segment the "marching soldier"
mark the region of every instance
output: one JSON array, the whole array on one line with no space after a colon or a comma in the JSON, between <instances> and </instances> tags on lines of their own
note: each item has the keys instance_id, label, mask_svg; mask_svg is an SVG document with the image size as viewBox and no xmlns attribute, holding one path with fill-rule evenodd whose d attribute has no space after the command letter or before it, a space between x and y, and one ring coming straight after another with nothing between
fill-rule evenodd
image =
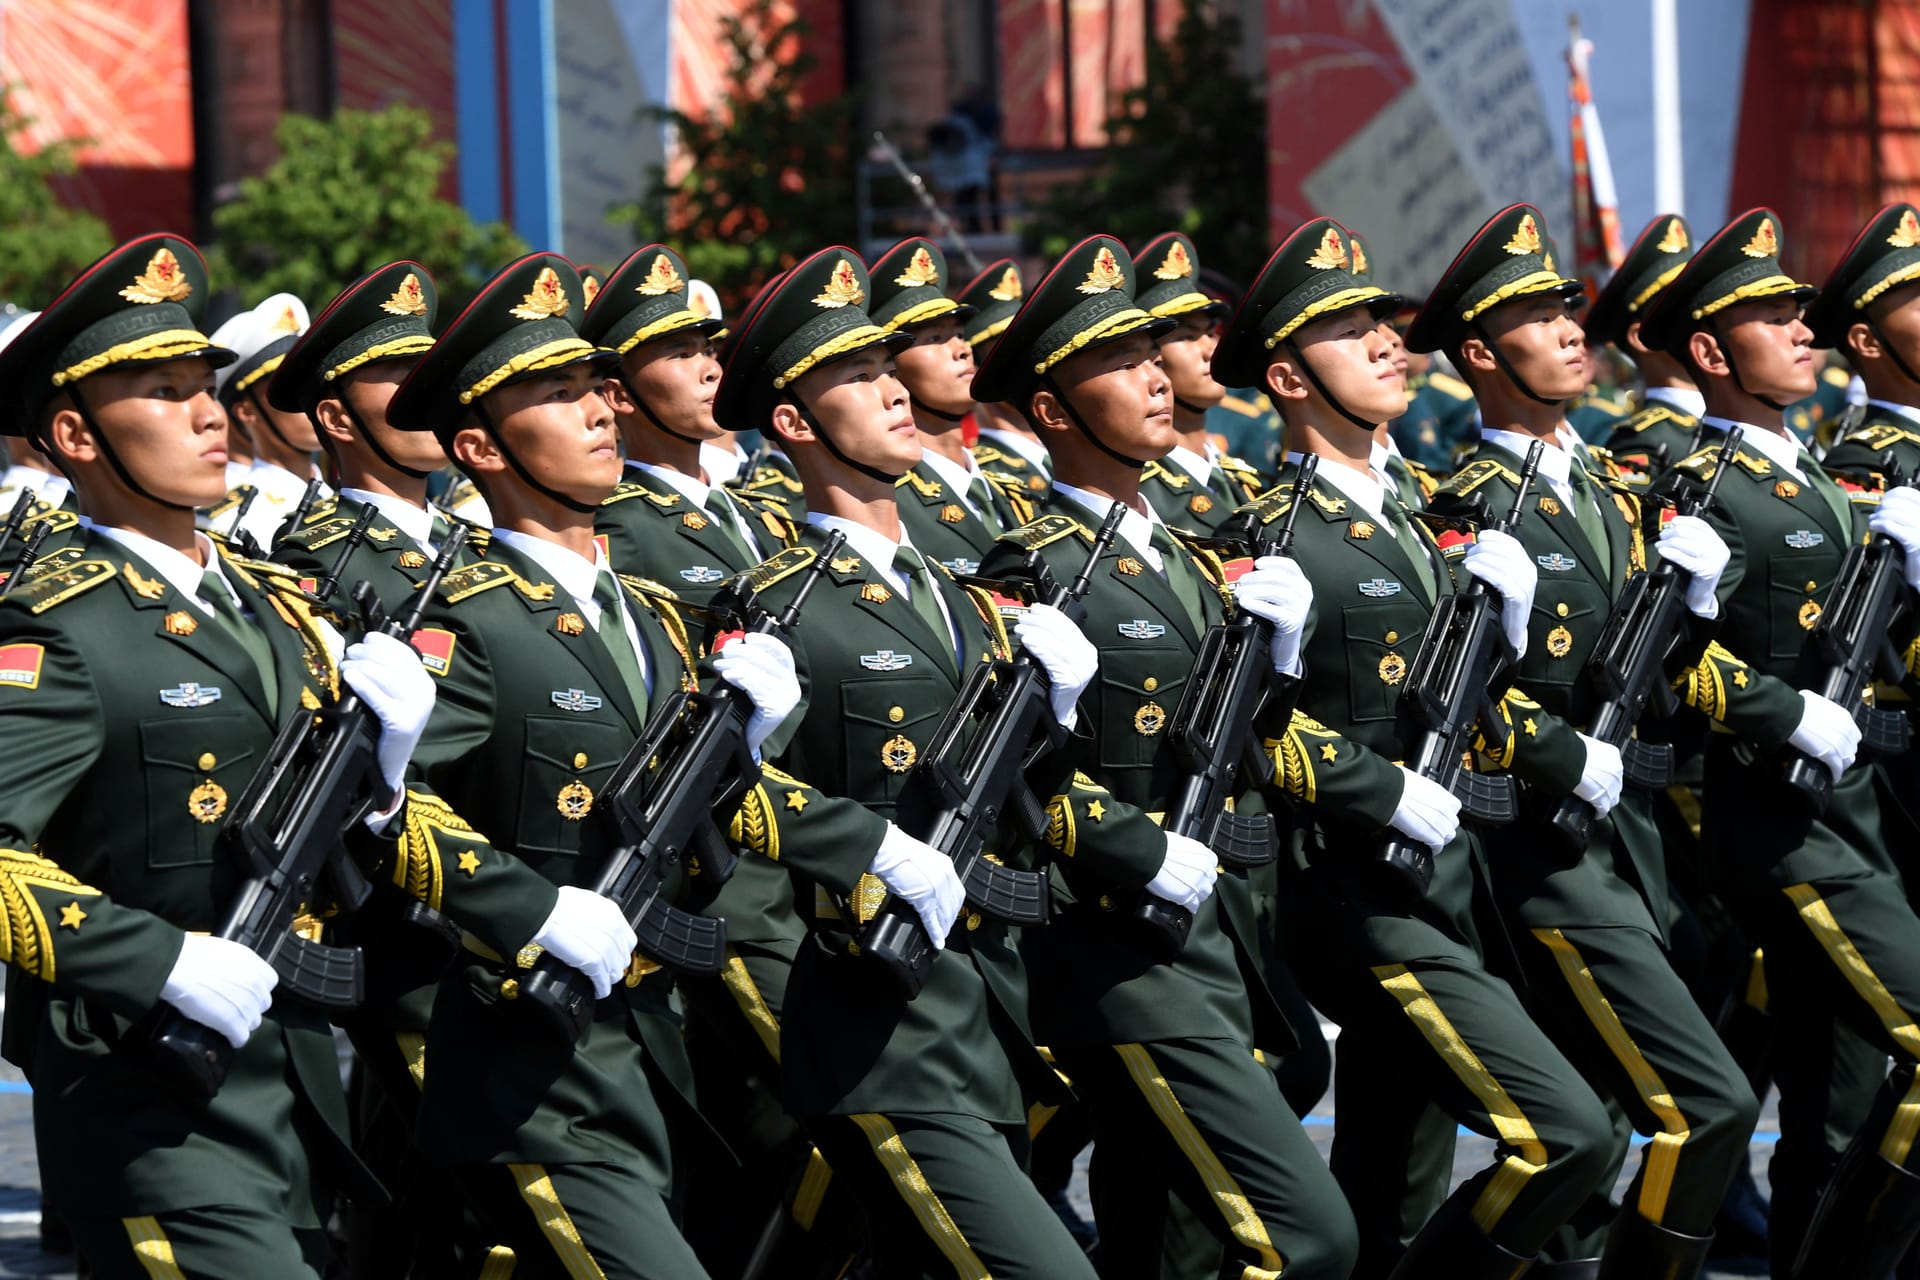
<instances>
[{"instance_id":1,"label":"marching soldier","mask_svg":"<svg viewBox=\"0 0 1920 1280\"><path fill-rule=\"evenodd\" d=\"M627 453L621 482L596 517L595 528L618 571L667 583L680 597L696 603L706 601L724 582L785 546L794 532L777 501L744 499L710 480L701 463L704 445L725 434L714 419L712 405L722 371L711 344L721 322L691 308L685 262L673 250L655 243L634 252L616 270L581 324L583 338L618 352L621 360L606 388Z\"/></svg>"},{"instance_id":2,"label":"marching soldier","mask_svg":"<svg viewBox=\"0 0 1920 1280\"><path fill-rule=\"evenodd\" d=\"M691 1277L705 1274L668 1213L684 1157L703 1135L666 971L635 948L635 933L616 904L582 887L618 837L594 798L646 724L649 707L694 683L694 654L670 592L639 578L617 577L593 541L593 517L620 477L614 424L601 387L612 354L581 339L572 324L584 309L578 275L563 257L536 252L501 269L415 366L388 406L388 421L403 430L428 431L481 488L497 522L484 559L449 576L413 639L441 693L415 762L416 781L393 858L393 879L437 908L447 894L471 895L510 869L533 872L533 885L473 923L435 1000L418 1125L421 1148L446 1169L486 1229L513 1252L515 1275ZM584 1039L574 1045L516 1003L521 973L545 950L587 977L599 1001ZM734 647L713 669L755 702L749 747L797 698L785 649L759 639Z\"/></svg>"},{"instance_id":3,"label":"marching soldier","mask_svg":"<svg viewBox=\"0 0 1920 1280\"><path fill-rule=\"evenodd\" d=\"M1258 494L1264 486L1256 469L1238 459L1220 453L1207 437L1206 414L1226 397L1227 389L1211 376L1209 365L1218 340L1216 329L1229 308L1198 289L1198 255L1188 237L1168 232L1149 243L1134 259L1135 277L1146 280L1136 303L1153 316L1175 322L1157 338L1161 362L1171 387L1173 426L1177 442L1165 457L1149 463L1140 477L1140 490L1162 519L1179 528L1209 535L1218 531L1235 509Z\"/></svg>"},{"instance_id":4,"label":"marching soldier","mask_svg":"<svg viewBox=\"0 0 1920 1280\"><path fill-rule=\"evenodd\" d=\"M1663 214L1654 218L1640 233L1606 286L1599 291L1582 323L1589 344L1611 344L1632 358L1641 373L1643 392L1639 408L1608 435L1605 446L1624 469L1650 477L1694 452L1704 402L1685 365L1666 353L1648 347L1642 336L1644 319L1692 255L1690 227L1679 215Z\"/></svg>"},{"instance_id":5,"label":"marching soldier","mask_svg":"<svg viewBox=\"0 0 1920 1280\"><path fill-rule=\"evenodd\" d=\"M380 1193L348 1151L346 1107L329 1027L317 1009L273 997L276 971L251 949L214 935L242 873L218 837L221 820L266 756L282 719L352 691L379 717L382 780L396 787L434 698L430 680L401 643L378 635L346 649L282 572L225 554L194 529L195 511L225 493L226 419L213 397L213 370L235 358L197 330L209 286L201 254L182 238L152 234L117 247L76 279L0 358L8 432L24 431L73 478L85 522L68 554L45 574L14 587L0 606L0 737L9 797L0 821L0 874L9 903L6 1052L33 1084L40 1173L96 1276L318 1276L326 1257L324 1225L335 1185L366 1202ZM223 1036L237 1051L224 1082L210 1101L189 1100L164 1086L147 1043L164 1012L179 1012ZM372 832L344 832L355 851L374 858Z\"/></svg>"},{"instance_id":6,"label":"marching soldier","mask_svg":"<svg viewBox=\"0 0 1920 1280\"><path fill-rule=\"evenodd\" d=\"M1092 532L1115 502L1126 504L1119 540L1101 556L1086 599L1085 631L1100 649L1100 683L1081 706L1089 728L1065 749L1081 788L1052 796L1046 840L1055 865L1053 918L1021 939L1032 977L1035 1028L1089 1107L1095 1128L1094 1202L1104 1275L1158 1275L1169 1189L1193 1210L1225 1251L1225 1275L1346 1276L1354 1260L1349 1214L1259 1052L1288 1052L1297 1041L1263 984L1250 892L1240 875L1220 876L1212 848L1158 826L1180 776L1167 733L1170 707L1178 706L1203 635L1223 617L1225 598L1219 561L1197 555L1174 537L1140 493L1141 471L1174 445L1168 383L1153 340L1168 324L1135 305L1133 263L1118 240L1096 235L1071 250L1032 291L975 380L976 396L1017 406L1046 437L1056 470L1041 518L1003 537L982 572L1010 572L1037 550L1063 581L1083 566ZM1239 580L1238 607L1297 625L1310 593L1290 565L1276 561ZM1138 905L1168 902L1192 914L1190 934L1171 960L1144 949L1132 923ZM1298 674L1292 654L1269 655L1278 673ZM1257 793L1241 797L1241 812L1262 812Z\"/></svg>"},{"instance_id":7,"label":"marching soldier","mask_svg":"<svg viewBox=\"0 0 1920 1280\"><path fill-rule=\"evenodd\" d=\"M1051 462L1045 446L1024 419L1009 406L974 401L972 411L980 432L971 453L991 483L1005 491L1009 503L1022 510L1041 500L1049 486ZM1011 259L1000 259L990 264L954 296L964 306L974 309L961 320L961 334L973 350L976 369L992 351L993 345L1019 309L1025 289L1018 267Z\"/></svg>"},{"instance_id":8,"label":"marching soldier","mask_svg":"<svg viewBox=\"0 0 1920 1280\"><path fill-rule=\"evenodd\" d=\"M210 529L258 548L263 555L272 551L281 527L301 500L309 483L317 474L313 456L319 445L315 426L303 414L276 410L269 404L265 389L290 348L309 325L307 306L292 294L277 294L227 321L213 335L216 343L236 352L237 360L217 373L220 400L231 420L249 440L254 461L243 482L207 514ZM234 517L249 494L251 498L237 524Z\"/></svg>"},{"instance_id":9,"label":"marching soldier","mask_svg":"<svg viewBox=\"0 0 1920 1280\"><path fill-rule=\"evenodd\" d=\"M1734 551L1716 592L1726 622L1688 683L1689 700L1717 723L1707 751L1702 837L1705 856L1719 894L1765 954L1783 1129L1771 1168L1774 1271L1799 1277L1884 1274L1900 1259L1920 1226L1920 1177L1909 1112L1920 1075L1920 1044L1913 1035L1920 995L1920 927L1889 858L1871 768L1852 767L1861 734L1853 711L1800 686L1816 660L1812 635L1845 550L1867 531L1885 533L1903 548L1911 580L1920 542L1911 499L1897 495L1858 509L1787 431L1784 410L1815 383L1812 334L1800 315L1815 291L1782 272L1780 219L1769 209L1743 213L1702 246L1643 323L1643 339L1686 363L1704 392L1710 442L1736 423L1745 429L1739 454L1725 461L1710 447L1679 465L1665 483L1674 487L1728 469L1708 519ZM1833 1078L1836 1037L1847 1032L1866 1038L1895 1065L1837 1168L1827 1131L1853 1127ZM1829 773L1833 789L1823 813L1782 782L1782 753L1790 748ZM1882 260L1863 270L1831 305L1844 314L1881 281L1897 280L1899 263Z\"/></svg>"},{"instance_id":10,"label":"marching soldier","mask_svg":"<svg viewBox=\"0 0 1920 1280\"><path fill-rule=\"evenodd\" d=\"M1600 1276L1691 1278L1705 1262L1716 1211L1746 1153L1760 1104L1665 955L1668 877L1646 793L1622 796L1623 758L1609 742L1546 729L1549 718L1576 729L1587 724L1596 698L1585 670L1627 578L1648 568L1636 501L1614 495L1564 440L1562 408L1581 392L1583 335L1571 312L1581 286L1568 280L1538 282L1462 322L1456 317L1499 283L1488 279L1542 235L1538 210L1517 204L1488 222L1436 286L1408 338L1413 345L1447 350L1474 390L1482 417L1481 444L1433 501L1439 515L1461 513L1476 496L1493 512L1512 508L1523 458L1534 440L1543 443L1536 493L1514 535L1540 569L1525 654L1512 676L1540 706L1529 713L1537 736L1564 744L1565 751L1514 752L1513 771L1521 783L1521 818L1484 836L1494 891L1513 933L1529 1008L1567 1056L1653 1139L1608 1238ZM1729 550L1702 520L1679 515L1661 527L1656 551L1691 575L1689 605L1704 623L1718 616L1713 590ZM1550 816L1569 794L1591 805L1598 816L1585 853L1558 857Z\"/></svg>"},{"instance_id":11,"label":"marching soldier","mask_svg":"<svg viewBox=\"0 0 1920 1280\"><path fill-rule=\"evenodd\" d=\"M1385 423L1374 428L1370 458L1373 469L1390 495L1410 511L1424 510L1443 479L1426 467L1407 459ZM1380 336L1391 348L1391 362L1403 379L1411 361L1403 335L1391 316L1381 316L1377 325ZM1373 284L1370 259L1364 236L1345 227L1351 253L1350 274L1364 284Z\"/></svg>"},{"instance_id":12,"label":"marching soldier","mask_svg":"<svg viewBox=\"0 0 1920 1280\"><path fill-rule=\"evenodd\" d=\"M1091 1277L1084 1255L1024 1174L1028 1107L1058 1100L1057 1080L1031 1047L1022 964L1004 925L966 908L952 861L901 828L927 819L928 791L907 785L916 761L974 665L1018 642L1048 674L1053 715L1067 726L1096 665L1091 647L1060 611L1035 607L1009 633L983 592L962 588L917 548L896 501L913 501L897 483L921 455L913 415L888 353L906 338L877 324L864 308L871 282L853 250L835 246L816 253L761 291L745 313L730 351L715 411L722 420L757 426L779 442L805 479L808 511L800 543L755 571L770 607L778 608L835 531L845 536L793 634L804 702L768 749L784 761L803 762L824 795L767 802L739 829L747 844L794 870L796 899L810 926L788 984L780 1040L784 1099L868 1217L878 1275ZM857 943L863 927L889 896L912 908L935 944L945 943L916 999L903 1000ZM1029 778L1039 793L1086 796L1050 753Z\"/></svg>"},{"instance_id":13,"label":"marching soldier","mask_svg":"<svg viewBox=\"0 0 1920 1280\"><path fill-rule=\"evenodd\" d=\"M1536 572L1513 538L1485 531L1451 564L1422 524L1390 497L1369 465L1373 428L1405 403L1400 380L1376 323L1399 299L1353 277L1346 233L1328 218L1307 222L1276 250L1235 316L1216 359L1228 380L1264 383L1287 423L1290 442L1319 457L1319 472L1295 525L1294 557L1315 586L1316 602L1298 640L1309 678L1291 726L1269 739L1277 783L1303 810L1306 846L1282 883L1289 955L1313 1003L1341 1025L1335 1088L1343 1104L1331 1163L1361 1224L1360 1277L1509 1277L1519 1274L1605 1173L1612 1141L1609 1119L1590 1087L1485 965L1486 872L1479 838L1459 826L1459 801L1443 787L1395 763L1414 754L1398 716L1399 689L1438 603L1455 590L1454 571L1482 579L1499 595L1507 643L1524 653ZM1456 291L1432 304L1435 316L1478 315L1490 299L1561 287L1536 247L1510 254L1495 241L1492 279L1471 247L1449 273ZM1424 895L1379 864L1378 845L1391 832L1434 849L1433 879ZM1510 690L1499 709L1514 756L1565 750L1569 731L1524 732L1535 705ZM1499 1141L1495 1162L1447 1196L1453 1122ZM1286 475L1254 509L1269 524L1291 507Z\"/></svg>"}]
</instances>

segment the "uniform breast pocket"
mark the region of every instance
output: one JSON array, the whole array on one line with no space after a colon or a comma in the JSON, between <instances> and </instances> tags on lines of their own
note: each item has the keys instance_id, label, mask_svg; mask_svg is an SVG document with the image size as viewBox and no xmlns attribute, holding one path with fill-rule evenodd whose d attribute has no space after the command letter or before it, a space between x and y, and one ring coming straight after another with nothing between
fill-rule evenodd
<instances>
[{"instance_id":1,"label":"uniform breast pocket","mask_svg":"<svg viewBox=\"0 0 1920 1280\"><path fill-rule=\"evenodd\" d=\"M203 865L213 862L220 823L250 781L265 747L264 729L257 720L242 714L196 712L141 720L139 727L146 797L147 865L155 869Z\"/></svg>"},{"instance_id":2,"label":"uniform breast pocket","mask_svg":"<svg viewBox=\"0 0 1920 1280\"><path fill-rule=\"evenodd\" d=\"M1768 565L1769 583L1768 613L1770 637L1769 656L1774 659L1792 659L1800 654L1810 633L1821 615L1822 607L1838 566L1838 555L1795 554L1772 557Z\"/></svg>"},{"instance_id":3,"label":"uniform breast pocket","mask_svg":"<svg viewBox=\"0 0 1920 1280\"><path fill-rule=\"evenodd\" d=\"M952 701L952 690L930 676L892 675L844 680L839 685L845 783L850 794L867 803L893 804ZM794 757L802 767L805 763L804 754Z\"/></svg>"},{"instance_id":4,"label":"uniform breast pocket","mask_svg":"<svg viewBox=\"0 0 1920 1280\"><path fill-rule=\"evenodd\" d=\"M1522 684L1573 685L1581 675L1606 619L1606 606L1596 590L1587 580L1559 582L1542 575L1531 616L1528 650L1521 667Z\"/></svg>"},{"instance_id":5,"label":"uniform breast pocket","mask_svg":"<svg viewBox=\"0 0 1920 1280\"><path fill-rule=\"evenodd\" d=\"M528 716L525 721L525 755L516 832L516 852L575 855L581 847L584 826L609 775L620 762L633 737L626 727L609 719L574 716Z\"/></svg>"},{"instance_id":6,"label":"uniform breast pocket","mask_svg":"<svg viewBox=\"0 0 1920 1280\"><path fill-rule=\"evenodd\" d=\"M1151 769L1190 675L1194 654L1183 647L1137 645L1124 650L1108 649L1102 652L1099 679L1099 763L1104 769Z\"/></svg>"},{"instance_id":7,"label":"uniform breast pocket","mask_svg":"<svg viewBox=\"0 0 1920 1280\"><path fill-rule=\"evenodd\" d=\"M1349 687L1349 713L1355 722L1376 722L1395 718L1406 674L1417 652L1429 619L1423 606L1416 603L1386 603L1347 605L1342 608L1342 630Z\"/></svg>"}]
</instances>

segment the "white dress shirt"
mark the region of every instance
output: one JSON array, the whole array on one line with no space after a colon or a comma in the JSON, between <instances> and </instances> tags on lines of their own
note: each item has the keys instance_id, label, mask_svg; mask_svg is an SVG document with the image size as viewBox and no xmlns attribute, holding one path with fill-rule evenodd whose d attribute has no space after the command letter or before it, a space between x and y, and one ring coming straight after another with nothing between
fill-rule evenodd
<instances>
[{"instance_id":1,"label":"white dress shirt","mask_svg":"<svg viewBox=\"0 0 1920 1280\"><path fill-rule=\"evenodd\" d=\"M507 529L494 529L493 538L534 560L572 597L584 618L597 632L602 628L602 611L592 595L600 573L613 577L611 565L595 544L594 558L590 561L558 543ZM614 577L614 585L627 614L626 633L650 696L655 682L646 648L640 641L639 628L626 605L626 589Z\"/></svg>"}]
</instances>

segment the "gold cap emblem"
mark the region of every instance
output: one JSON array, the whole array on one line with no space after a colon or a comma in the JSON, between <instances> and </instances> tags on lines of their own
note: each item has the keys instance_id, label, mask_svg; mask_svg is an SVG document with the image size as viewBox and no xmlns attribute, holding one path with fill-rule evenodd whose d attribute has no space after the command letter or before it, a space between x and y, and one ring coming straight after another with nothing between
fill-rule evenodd
<instances>
[{"instance_id":1,"label":"gold cap emblem","mask_svg":"<svg viewBox=\"0 0 1920 1280\"><path fill-rule=\"evenodd\" d=\"M427 310L423 288L416 274L409 272L403 279L390 298L381 304L381 310L394 315L424 315Z\"/></svg>"},{"instance_id":2,"label":"gold cap emblem","mask_svg":"<svg viewBox=\"0 0 1920 1280\"><path fill-rule=\"evenodd\" d=\"M1083 294L1096 295L1124 286L1125 277L1111 249L1103 246L1097 251L1091 268L1086 278L1076 289Z\"/></svg>"},{"instance_id":3,"label":"gold cap emblem","mask_svg":"<svg viewBox=\"0 0 1920 1280\"><path fill-rule=\"evenodd\" d=\"M1350 244L1353 274L1364 275L1368 273L1369 267L1364 248L1358 240L1352 240Z\"/></svg>"},{"instance_id":4,"label":"gold cap emblem","mask_svg":"<svg viewBox=\"0 0 1920 1280\"><path fill-rule=\"evenodd\" d=\"M1902 248L1914 247L1920 244L1920 220L1911 207L1902 212L1896 228L1887 238L1887 242L1890 246Z\"/></svg>"},{"instance_id":5,"label":"gold cap emblem","mask_svg":"<svg viewBox=\"0 0 1920 1280\"><path fill-rule=\"evenodd\" d=\"M154 253L143 272L130 285L118 293L126 301L141 304L152 304L181 300L191 295L192 289L176 256L170 249L162 247Z\"/></svg>"},{"instance_id":6,"label":"gold cap emblem","mask_svg":"<svg viewBox=\"0 0 1920 1280\"><path fill-rule=\"evenodd\" d=\"M596 298L601 288L601 284L598 278L590 275L583 275L582 282L583 301L586 306L590 307Z\"/></svg>"},{"instance_id":7,"label":"gold cap emblem","mask_svg":"<svg viewBox=\"0 0 1920 1280\"><path fill-rule=\"evenodd\" d=\"M1656 247L1660 252L1667 254L1675 254L1685 251L1689 246L1689 241L1684 224L1677 218L1670 218L1663 236Z\"/></svg>"},{"instance_id":8,"label":"gold cap emblem","mask_svg":"<svg viewBox=\"0 0 1920 1280\"><path fill-rule=\"evenodd\" d=\"M998 301L1007 302L1019 300L1023 295L1023 283L1016 267L1009 266L1003 272L998 283L990 290L988 296Z\"/></svg>"},{"instance_id":9,"label":"gold cap emblem","mask_svg":"<svg viewBox=\"0 0 1920 1280\"><path fill-rule=\"evenodd\" d=\"M822 292L813 299L814 303L822 308L835 309L846 306L860 306L866 299L853 264L843 256L834 267Z\"/></svg>"},{"instance_id":10,"label":"gold cap emblem","mask_svg":"<svg viewBox=\"0 0 1920 1280\"><path fill-rule=\"evenodd\" d=\"M550 267L543 267L520 304L508 313L515 318L527 321L566 315L571 302L555 270Z\"/></svg>"},{"instance_id":11,"label":"gold cap emblem","mask_svg":"<svg viewBox=\"0 0 1920 1280\"><path fill-rule=\"evenodd\" d=\"M636 288L642 295L655 296L684 291L686 287L684 279L679 275L672 262L665 254L658 254L654 259L646 276Z\"/></svg>"},{"instance_id":12,"label":"gold cap emblem","mask_svg":"<svg viewBox=\"0 0 1920 1280\"><path fill-rule=\"evenodd\" d=\"M1517 255L1544 253L1544 244L1536 219L1529 213L1522 216L1513 235L1503 246L1507 253Z\"/></svg>"},{"instance_id":13,"label":"gold cap emblem","mask_svg":"<svg viewBox=\"0 0 1920 1280\"><path fill-rule=\"evenodd\" d=\"M283 333L298 333L300 328L300 321L291 305L283 308L280 314L274 321L273 331Z\"/></svg>"},{"instance_id":14,"label":"gold cap emblem","mask_svg":"<svg viewBox=\"0 0 1920 1280\"><path fill-rule=\"evenodd\" d=\"M892 282L900 287L908 287L939 284L939 274L930 254L923 245L915 249L905 269Z\"/></svg>"},{"instance_id":15,"label":"gold cap emblem","mask_svg":"<svg viewBox=\"0 0 1920 1280\"><path fill-rule=\"evenodd\" d=\"M1336 228L1329 226L1325 230L1317 247L1307 261L1307 265L1319 270L1343 268L1349 265L1349 258L1344 240Z\"/></svg>"},{"instance_id":16,"label":"gold cap emblem","mask_svg":"<svg viewBox=\"0 0 1920 1280\"><path fill-rule=\"evenodd\" d=\"M689 311L701 318L710 318L712 313L704 295L695 293L689 296L687 304Z\"/></svg>"},{"instance_id":17,"label":"gold cap emblem","mask_svg":"<svg viewBox=\"0 0 1920 1280\"><path fill-rule=\"evenodd\" d=\"M1169 281L1189 277L1193 274L1193 266L1191 258L1183 242L1177 240L1172 243L1162 264L1153 272L1156 278L1163 281Z\"/></svg>"},{"instance_id":18,"label":"gold cap emblem","mask_svg":"<svg viewBox=\"0 0 1920 1280\"><path fill-rule=\"evenodd\" d=\"M1743 254L1753 258L1778 257L1777 231L1772 217L1763 217L1753 236L1742 249Z\"/></svg>"}]
</instances>

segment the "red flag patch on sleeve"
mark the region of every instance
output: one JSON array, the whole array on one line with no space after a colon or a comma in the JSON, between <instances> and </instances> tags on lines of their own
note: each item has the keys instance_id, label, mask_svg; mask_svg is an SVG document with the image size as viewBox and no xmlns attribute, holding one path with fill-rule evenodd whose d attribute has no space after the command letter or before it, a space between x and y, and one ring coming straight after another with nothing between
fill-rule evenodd
<instances>
[{"instance_id":1,"label":"red flag patch on sleeve","mask_svg":"<svg viewBox=\"0 0 1920 1280\"><path fill-rule=\"evenodd\" d=\"M714 639L711 649L711 653L718 655L728 644L743 637L745 633L737 628L718 634Z\"/></svg>"},{"instance_id":2,"label":"red flag patch on sleeve","mask_svg":"<svg viewBox=\"0 0 1920 1280\"><path fill-rule=\"evenodd\" d=\"M1438 548L1446 555L1463 554L1465 549L1475 544L1475 535L1469 530L1450 529L1441 533L1436 540Z\"/></svg>"},{"instance_id":3,"label":"red flag patch on sleeve","mask_svg":"<svg viewBox=\"0 0 1920 1280\"><path fill-rule=\"evenodd\" d=\"M443 676L448 673L456 640L454 634L444 629L430 628L415 631L411 638L411 644L421 656L423 666L436 677Z\"/></svg>"},{"instance_id":4,"label":"red flag patch on sleeve","mask_svg":"<svg viewBox=\"0 0 1920 1280\"><path fill-rule=\"evenodd\" d=\"M29 690L36 689L40 679L44 657L44 646L37 644L14 644L0 647L0 688L10 687Z\"/></svg>"},{"instance_id":5,"label":"red flag patch on sleeve","mask_svg":"<svg viewBox=\"0 0 1920 1280\"><path fill-rule=\"evenodd\" d=\"M1223 569L1226 582L1235 583L1254 568L1254 560L1250 557L1242 556L1223 561Z\"/></svg>"}]
</instances>

